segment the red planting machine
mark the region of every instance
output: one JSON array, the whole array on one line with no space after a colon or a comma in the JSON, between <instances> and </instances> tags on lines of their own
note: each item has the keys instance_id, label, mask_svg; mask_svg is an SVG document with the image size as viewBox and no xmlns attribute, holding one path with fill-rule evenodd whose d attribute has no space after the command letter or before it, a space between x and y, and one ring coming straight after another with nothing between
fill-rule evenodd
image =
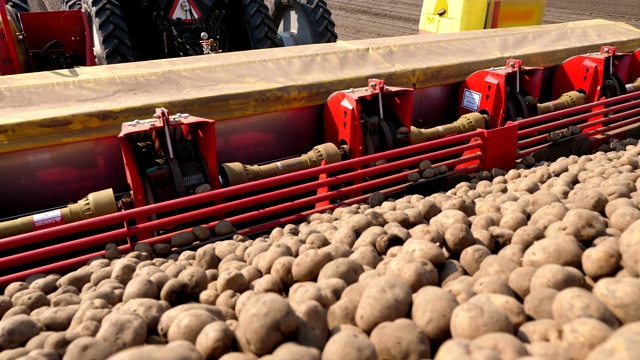
<instances>
[{"instance_id":1,"label":"red planting machine","mask_svg":"<svg viewBox=\"0 0 640 360\"><path fill-rule=\"evenodd\" d=\"M443 114L444 118L415 120L414 89L388 86L384 80L369 79L365 87L334 92L320 113L320 139L307 154L254 164L220 160L218 141L216 121L185 112L190 109L157 109L151 118L124 122L116 142L122 157L123 171L113 168L112 188L93 192L83 199L66 207L33 208L17 213L4 213L4 221L0 225L0 287L39 272L63 272L80 266L103 251L106 243L117 243L123 253L131 251L136 242L168 243L173 234L201 225L213 228L221 218L229 220L240 234L248 235L305 219L308 215L367 200L375 190L393 198L405 194L435 192L469 178L469 174L495 169L510 170L524 157L531 156L538 161L547 161L574 154L590 153L613 138L638 137L640 126L640 51L619 54L614 46L603 46L599 52L571 57L556 67L528 67L517 59L510 59L502 66L473 72L458 87L455 98L456 109ZM433 170L427 173L418 165L428 159ZM97 159L95 166L110 167L109 159ZM61 175L34 173L33 179ZM67 169L66 178L72 178L74 169ZM257 133L251 140L259 143L261 137ZM84 175L91 173L92 166L86 166ZM82 181L76 181L76 189L82 189ZM247 156L238 150L237 157Z\"/></svg>"}]
</instances>

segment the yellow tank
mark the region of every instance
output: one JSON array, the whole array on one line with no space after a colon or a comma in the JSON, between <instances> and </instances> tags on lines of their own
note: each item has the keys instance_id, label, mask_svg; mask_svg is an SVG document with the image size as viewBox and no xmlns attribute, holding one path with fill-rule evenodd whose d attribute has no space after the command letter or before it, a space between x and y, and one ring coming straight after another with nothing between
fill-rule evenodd
<instances>
[{"instance_id":1,"label":"yellow tank","mask_svg":"<svg viewBox=\"0 0 640 360\"><path fill-rule=\"evenodd\" d=\"M495 28L537 25L541 25L546 0L428 0L424 0L420 20L419 33L442 33Z\"/></svg>"}]
</instances>

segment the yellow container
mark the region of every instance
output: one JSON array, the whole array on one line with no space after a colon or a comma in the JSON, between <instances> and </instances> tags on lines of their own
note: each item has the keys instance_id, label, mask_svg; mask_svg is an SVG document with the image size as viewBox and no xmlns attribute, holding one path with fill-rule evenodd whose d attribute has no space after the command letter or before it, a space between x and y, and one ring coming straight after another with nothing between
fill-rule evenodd
<instances>
[{"instance_id":1,"label":"yellow container","mask_svg":"<svg viewBox=\"0 0 640 360\"><path fill-rule=\"evenodd\" d=\"M419 33L441 33L483 29L489 28L523 26L541 24L546 0L428 0L424 0L420 20Z\"/></svg>"},{"instance_id":2,"label":"yellow container","mask_svg":"<svg viewBox=\"0 0 640 360\"><path fill-rule=\"evenodd\" d=\"M545 0L492 0L488 14L485 28L499 28L523 26L536 25L541 25L545 6Z\"/></svg>"}]
</instances>

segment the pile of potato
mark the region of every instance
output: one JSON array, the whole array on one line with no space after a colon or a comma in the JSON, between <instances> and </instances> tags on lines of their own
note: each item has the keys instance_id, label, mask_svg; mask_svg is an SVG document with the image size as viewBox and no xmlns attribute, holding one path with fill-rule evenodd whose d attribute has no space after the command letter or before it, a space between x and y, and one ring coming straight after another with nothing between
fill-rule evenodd
<instances>
[{"instance_id":1,"label":"pile of potato","mask_svg":"<svg viewBox=\"0 0 640 360\"><path fill-rule=\"evenodd\" d=\"M41 275L8 285L0 299L0 359L226 359L434 359L439 360L486 359L610 359L633 359L640 356L640 176L638 143L630 141L610 147L618 150L534 165L529 158L507 173L483 173L445 193L381 201L378 193L366 204L338 208L332 213L314 214L304 223L274 229L269 235L252 239L240 236L179 254L171 254L171 246L138 244L135 251L122 257L114 246L108 246L106 255L67 275ZM211 238L209 230L199 227L171 239L174 247ZM215 230L220 235L234 230L225 220Z\"/></svg>"}]
</instances>

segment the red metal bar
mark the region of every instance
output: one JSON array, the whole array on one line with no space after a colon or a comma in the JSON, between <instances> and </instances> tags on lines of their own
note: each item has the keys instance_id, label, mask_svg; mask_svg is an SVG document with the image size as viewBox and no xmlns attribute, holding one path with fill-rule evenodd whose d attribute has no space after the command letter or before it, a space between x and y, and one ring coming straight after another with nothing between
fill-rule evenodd
<instances>
[{"instance_id":1,"label":"red metal bar","mask_svg":"<svg viewBox=\"0 0 640 360\"><path fill-rule=\"evenodd\" d=\"M618 122L614 124L595 129L592 130L583 134L590 138L597 135L610 131L618 129L630 125L640 123L640 116L637 117ZM538 151L543 149L549 145L547 142L538 146L533 147L526 150L520 151L518 152L517 157L519 159L532 154ZM583 124L589 126L593 123Z\"/></svg>"},{"instance_id":2,"label":"red metal bar","mask_svg":"<svg viewBox=\"0 0 640 360\"><path fill-rule=\"evenodd\" d=\"M5 286L12 282L21 280L31 275L41 273L62 272L81 267L89 260L97 256L104 255L104 251L103 251L32 269L0 278L0 286ZM360 197L347 200L343 202L312 210L260 225L249 228L238 233L247 234L247 231L256 231L274 226L274 224L282 224L297 220L306 218L309 214L316 212L321 212L341 206L360 202L366 199L369 195L365 195ZM450 166L482 157L479 153L471 156L458 159L450 160L436 164L436 166L446 165ZM361 187L367 184L366 182L350 188L342 189L338 192L338 196L342 196L341 192L347 193L361 191ZM170 238L170 234L160 237L144 241L153 244L165 242ZM257 218L271 214L265 214L270 211L268 210L254 212L254 215L246 218L245 221L251 221ZM409 184L405 183L381 191L385 193L401 190ZM410 171L400 174L392 175L391 178L405 179ZM471 172L481 169L478 165L476 168L469 168L464 171L456 170L451 173ZM131 251L130 246L124 245L118 248L123 254ZM390 182L387 177L373 181L378 181L382 183ZM231 219L235 221L242 220L244 215ZM313 200L308 203L312 204Z\"/></svg>"},{"instance_id":3,"label":"red metal bar","mask_svg":"<svg viewBox=\"0 0 640 360\"><path fill-rule=\"evenodd\" d=\"M408 174L419 171L417 170L413 170L391 175L383 178L367 181L323 194L289 202L262 210L244 214L227 219L233 223L244 223L266 215L271 215L315 204L316 202L326 200L334 200L346 196L350 194L363 192L372 189L390 185L395 183L404 181L404 184L397 186L405 187L412 183L407 181ZM454 164L468 162L471 157L476 158L479 156L474 156L466 157L451 161Z\"/></svg>"},{"instance_id":4,"label":"red metal bar","mask_svg":"<svg viewBox=\"0 0 640 360\"><path fill-rule=\"evenodd\" d=\"M188 213L172 216L151 222L133 226L130 227L128 236L134 236L141 233L160 229L179 224L192 222L206 217L210 217L258 205L286 197L316 190L322 187L337 185L343 183L376 175L382 173L396 170L427 159L435 159L458 154L468 149L475 149L480 147L480 144L468 144L393 162L375 167L358 170L347 174L329 177L328 179L300 185L226 203L215 206L192 211ZM307 198L319 201L324 200L321 196ZM371 183L369 181L364 184Z\"/></svg>"},{"instance_id":5,"label":"red metal bar","mask_svg":"<svg viewBox=\"0 0 640 360\"><path fill-rule=\"evenodd\" d=\"M612 115L592 122L587 124L577 125L582 128L588 127L592 127L592 125L601 125L614 126L617 124L610 124L622 120L635 115L640 115L640 108L622 113ZM589 131L582 134L588 134L593 131ZM603 131L595 132L596 133L600 133ZM600 129L594 129L599 130Z\"/></svg>"},{"instance_id":6,"label":"red metal bar","mask_svg":"<svg viewBox=\"0 0 640 360\"><path fill-rule=\"evenodd\" d=\"M453 136L425 143L392 150L355 159L328 165L322 168L315 168L227 188L177 199L95 218L7 238L0 240L0 251L16 247L35 243L50 239L97 228L102 228L109 225L121 223L129 219L147 216L218 200L288 183L318 176L322 173L338 172L347 169L372 163L378 160L405 156L458 142L467 141L479 135L479 131L469 133Z\"/></svg>"},{"instance_id":7,"label":"red metal bar","mask_svg":"<svg viewBox=\"0 0 640 360\"><path fill-rule=\"evenodd\" d=\"M103 256L105 252L101 251L95 253L47 265L2 277L0 277L0 287L4 287L13 282L23 280L28 277L35 274L58 273L77 269L86 264L89 260L98 256ZM310 214L333 210L339 207L355 204L365 201L369 195L365 195L355 198L349 199L343 202L311 210L269 222L268 222L237 231L238 234L245 235L281 226L297 221L305 220ZM450 173L455 174L465 172L469 173L481 170L480 166L479 165L466 169L466 171L455 170ZM405 184L386 189L380 191L385 194L402 190L406 184ZM129 245L123 245L118 248L123 255L131 251ZM159 237L143 241L153 245L164 241L157 241ZM444 165L449 162L434 164L438 166ZM468 161L471 159L466 159L463 161ZM187 228L185 231L191 230Z\"/></svg>"},{"instance_id":8,"label":"red metal bar","mask_svg":"<svg viewBox=\"0 0 640 360\"><path fill-rule=\"evenodd\" d=\"M334 204L320 208L311 210L254 226L237 231L242 235L247 235L258 232L289 224L298 221L303 221L311 214L334 210L339 207L360 203L366 201L369 195L362 195L362 196L346 200L338 204ZM482 168L479 164L463 169L454 170L449 174L453 175L461 173L470 173L482 170ZM408 185L404 184L389 188L379 191L385 194L403 190ZM439 167L445 163L435 164ZM466 159L463 161L468 161L471 159Z\"/></svg>"},{"instance_id":9,"label":"red metal bar","mask_svg":"<svg viewBox=\"0 0 640 360\"><path fill-rule=\"evenodd\" d=\"M604 133L610 131L619 129L633 124L640 123L640 116L636 116L636 117L617 122L614 124L610 124L597 129L592 130L584 134L590 137ZM637 113L640 114L640 111Z\"/></svg>"},{"instance_id":10,"label":"red metal bar","mask_svg":"<svg viewBox=\"0 0 640 360\"><path fill-rule=\"evenodd\" d=\"M519 131L518 136L521 137L527 136L545 131L557 129L563 127L565 127L580 121L585 121L596 116L601 115L610 114L610 113L638 107L639 105L634 102L625 102L627 103L618 104L611 107L580 115L572 117L569 117L563 120L559 120L561 116L554 117L551 119L557 119L557 121L550 123L529 128ZM595 107L602 106L602 103L592 103L592 108ZM519 121L517 123L519 127L525 126ZM589 127L596 123L595 121L589 123Z\"/></svg>"},{"instance_id":11,"label":"red metal bar","mask_svg":"<svg viewBox=\"0 0 640 360\"><path fill-rule=\"evenodd\" d=\"M0 18L2 21L3 26L3 30L5 35L12 61L12 66L14 70L14 74L19 74L22 72L21 69L18 56L16 44L14 42L13 36L9 23L8 16L6 10L6 4L5 0L0 0Z\"/></svg>"},{"instance_id":12,"label":"red metal bar","mask_svg":"<svg viewBox=\"0 0 640 360\"><path fill-rule=\"evenodd\" d=\"M358 203L359 201L354 202L354 199L366 199L369 195L369 194L346 200L338 204L334 204L320 208L301 213L302 214L312 214L317 212L321 212L329 210L352 203ZM482 158L482 154L475 154L470 156L465 157L455 160L446 161L441 163L434 164L434 166L439 166L443 165L452 166L461 163ZM175 233L166 234L150 239L142 241L153 245L158 244L167 243L171 237L178 232L173 232ZM482 168L480 164L463 169L450 171L450 175L475 172L482 170ZM298 214L270 222L264 224L281 223L286 224L294 219L298 219ZM252 221L261 217L272 215L261 211L262 212L256 212L255 218L249 219L246 221ZM210 229L214 228L218 222L217 221L203 226ZM394 191L404 188L407 185L400 185L390 189ZM386 193L389 189L379 191ZM190 231L191 229L180 230L182 231ZM257 227L252 227L249 229L257 229ZM265 225L266 229L271 225ZM241 234L246 234L245 232L239 232Z\"/></svg>"},{"instance_id":13,"label":"red metal bar","mask_svg":"<svg viewBox=\"0 0 640 360\"><path fill-rule=\"evenodd\" d=\"M349 174L331 177L331 178L297 186L223 204L161 219L146 223L100 234L89 237L6 257L0 259L0 270L23 264L83 249L89 246L104 244L127 237L179 224L189 223L203 218L217 215L253 206L285 197L311 191L323 187L330 186L406 167L426 159L436 159L462 153L466 150L479 148L482 144L474 143L447 149L366 169L353 172ZM316 202L339 198L359 190L348 191L342 189L338 192L331 192L317 196L307 198L300 202L289 202L279 207L270 208L270 215L283 211L287 211ZM388 184L407 176L408 172L397 175L363 183L355 187L359 189L367 189ZM451 165L469 161L469 157L450 161ZM228 219L233 222L248 221L241 217ZM265 216L265 212L261 210L260 215ZM247 219L253 219L253 212L251 215Z\"/></svg>"},{"instance_id":14,"label":"red metal bar","mask_svg":"<svg viewBox=\"0 0 640 360\"><path fill-rule=\"evenodd\" d=\"M336 208L359 203L366 201L369 195L363 195L358 197L347 200L338 204L333 204L316 209L311 210L279 219L254 226L238 231L239 234L243 235L247 235L281 226L300 221L304 221L311 214L335 210ZM386 194L404 189L407 185L403 184L390 188L379 191Z\"/></svg>"},{"instance_id":15,"label":"red metal bar","mask_svg":"<svg viewBox=\"0 0 640 360\"><path fill-rule=\"evenodd\" d=\"M75 258L46 265L2 277L0 277L0 288L6 286L15 281L21 281L32 275L41 274L62 273L68 271L77 269L85 265L91 259L95 257L104 255L106 251L102 251L91 254L81 256ZM119 246L119 250L124 254L128 253L130 249L129 245Z\"/></svg>"},{"instance_id":16,"label":"red metal bar","mask_svg":"<svg viewBox=\"0 0 640 360\"><path fill-rule=\"evenodd\" d=\"M640 99L640 92L635 92L603 100L593 103L591 103L553 112L546 114L517 121L520 127L524 127L546 121L555 119L561 117L565 117L579 112L592 110L591 109L596 106L606 106L615 103L629 100ZM595 114L591 113L592 117Z\"/></svg>"},{"instance_id":17,"label":"red metal bar","mask_svg":"<svg viewBox=\"0 0 640 360\"><path fill-rule=\"evenodd\" d=\"M93 47L92 31L89 26L87 19L83 12L82 16L81 16L84 29L86 30L85 39L85 52L86 66L96 66L96 59Z\"/></svg>"},{"instance_id":18,"label":"red metal bar","mask_svg":"<svg viewBox=\"0 0 640 360\"><path fill-rule=\"evenodd\" d=\"M604 117L601 119L590 122L576 125L582 129L595 127L594 125L608 124L609 123L620 120L627 117L636 115L640 114L640 107L639 107L632 110L612 115L608 117ZM522 149L529 146L537 144L537 143L546 141L547 137L547 133L540 135L518 142L518 148ZM569 125L578 121L573 121L577 118L569 118L565 120L558 122L567 125ZM627 103L626 105L634 105L634 103ZM611 114L612 108L607 112ZM631 107L629 106L625 106L624 109ZM548 129L544 129L539 131L549 130ZM550 130L559 130L557 128ZM636 106L640 105L640 104L635 104ZM588 134L587 132L582 134Z\"/></svg>"}]
</instances>

